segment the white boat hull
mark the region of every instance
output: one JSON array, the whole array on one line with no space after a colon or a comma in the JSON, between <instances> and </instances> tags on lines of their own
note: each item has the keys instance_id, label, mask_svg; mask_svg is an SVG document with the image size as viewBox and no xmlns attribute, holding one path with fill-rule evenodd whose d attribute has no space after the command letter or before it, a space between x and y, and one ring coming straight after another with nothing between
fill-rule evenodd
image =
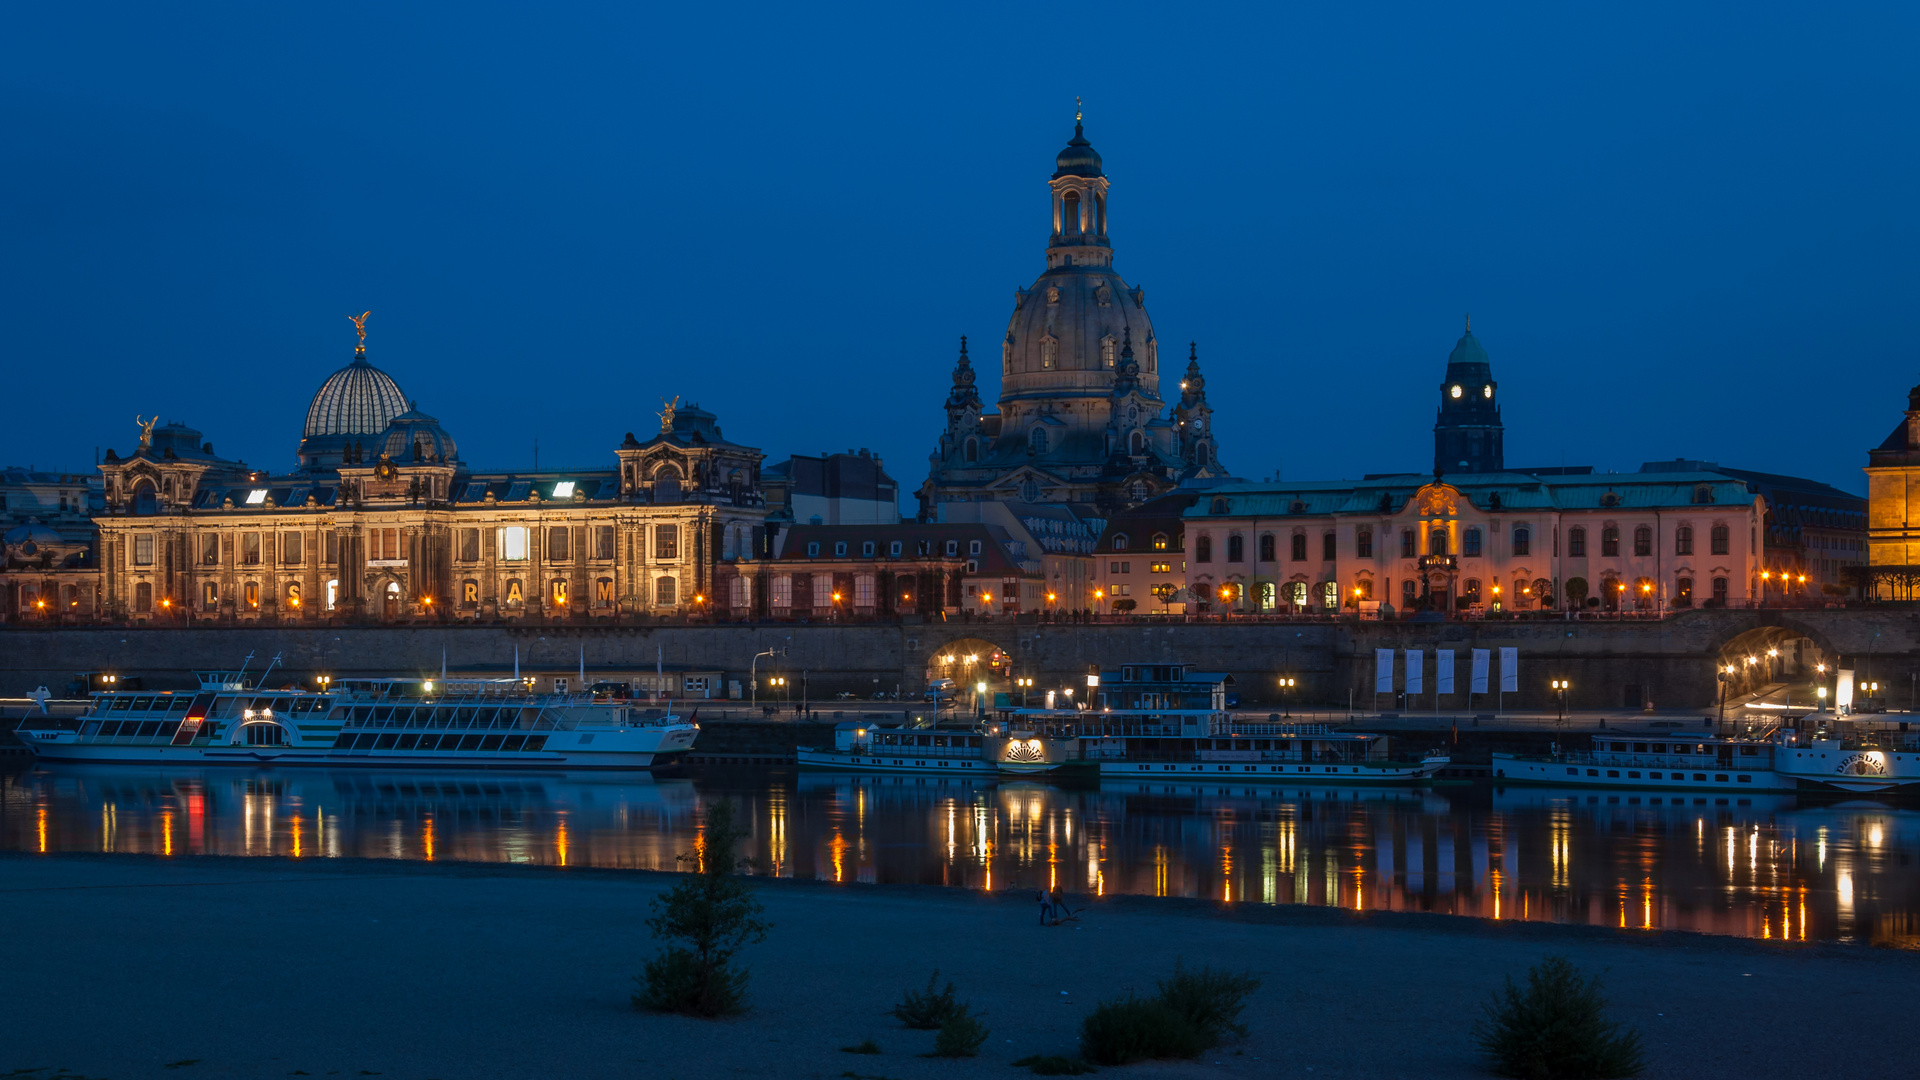
<instances>
[{"instance_id":1,"label":"white boat hull","mask_svg":"<svg viewBox=\"0 0 1920 1080\"><path fill-rule=\"evenodd\" d=\"M1498 753L1491 754L1494 784L1539 784L1570 788L1630 788L1638 790L1684 791L1711 794L1794 791L1800 785L1772 770L1734 770L1700 767L1678 771L1669 767L1658 768L1573 762Z\"/></svg>"},{"instance_id":2,"label":"white boat hull","mask_svg":"<svg viewBox=\"0 0 1920 1080\"><path fill-rule=\"evenodd\" d=\"M22 730L15 733L40 760L67 763L131 765L203 765L373 767L448 769L526 768L547 769L648 769L667 763L691 748L698 729L679 726L554 732L540 751L450 751L344 750L328 747L222 745L181 746L147 743L118 744L82 741L69 731Z\"/></svg>"},{"instance_id":3,"label":"white boat hull","mask_svg":"<svg viewBox=\"0 0 1920 1080\"><path fill-rule=\"evenodd\" d=\"M1172 779L1195 781L1353 784L1406 784L1429 780L1449 763L1448 758L1430 758L1420 762L1309 764L1261 762L1256 763L1203 761L1151 762L1101 761L1100 768L1101 780Z\"/></svg>"},{"instance_id":4,"label":"white boat hull","mask_svg":"<svg viewBox=\"0 0 1920 1080\"><path fill-rule=\"evenodd\" d=\"M994 762L970 757L895 756L802 748L797 751L797 766L804 770L868 773L905 773L994 776L1000 771Z\"/></svg>"}]
</instances>

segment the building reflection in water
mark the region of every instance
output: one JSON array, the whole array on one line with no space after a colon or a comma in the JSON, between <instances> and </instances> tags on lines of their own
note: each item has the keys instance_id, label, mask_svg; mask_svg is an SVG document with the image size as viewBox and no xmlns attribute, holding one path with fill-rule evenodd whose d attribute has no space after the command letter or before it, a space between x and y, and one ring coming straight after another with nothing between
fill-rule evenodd
<instances>
[{"instance_id":1,"label":"building reflection in water","mask_svg":"<svg viewBox=\"0 0 1920 1080\"><path fill-rule=\"evenodd\" d=\"M1773 939L1844 939L1920 948L1920 881L1903 870L1920 851L1920 813L1867 801L1800 800L1789 796L1720 799L1526 789L1290 789L1130 782L1083 788L936 778L742 772L689 778L618 774L407 773L376 770L145 769L57 765L0 773L0 848L19 851L358 857L673 870L677 855L697 846L702 806L719 796L739 800L751 833L741 852L756 873L862 883L925 883L984 889L1041 889L1204 898L1220 902L1317 905L1710 932Z\"/></svg>"}]
</instances>

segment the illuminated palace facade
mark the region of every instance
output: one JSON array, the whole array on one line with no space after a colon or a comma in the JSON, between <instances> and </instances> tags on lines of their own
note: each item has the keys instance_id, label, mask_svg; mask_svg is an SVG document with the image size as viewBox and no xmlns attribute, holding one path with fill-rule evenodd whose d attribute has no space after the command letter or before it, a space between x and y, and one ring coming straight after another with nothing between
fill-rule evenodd
<instances>
[{"instance_id":1,"label":"illuminated palace facade","mask_svg":"<svg viewBox=\"0 0 1920 1080\"><path fill-rule=\"evenodd\" d=\"M139 445L125 458L109 450L103 463L104 509L95 514L104 615L129 621L512 620L680 614L753 600L750 577L732 582L765 544L760 450L726 441L714 416L692 405L664 409L657 432L643 441L629 433L603 469L487 472L469 470L447 430L409 403L394 380L367 361L363 339L352 363L329 377L309 405L295 472L274 476L217 456L196 430L180 424L144 424Z\"/></svg>"}]
</instances>

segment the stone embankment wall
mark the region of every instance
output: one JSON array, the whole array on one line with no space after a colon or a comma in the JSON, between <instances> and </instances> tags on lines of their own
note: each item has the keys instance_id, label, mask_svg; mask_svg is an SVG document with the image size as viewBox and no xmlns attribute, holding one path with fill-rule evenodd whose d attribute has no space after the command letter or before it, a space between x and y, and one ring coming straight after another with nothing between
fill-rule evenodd
<instances>
[{"instance_id":1,"label":"stone embankment wall","mask_svg":"<svg viewBox=\"0 0 1920 1080\"><path fill-rule=\"evenodd\" d=\"M1028 625L1003 622L966 624L589 627L527 625L293 628L277 626L177 629L0 630L0 696L19 696L42 684L59 695L76 673L97 669L142 676L151 688L187 688L194 669L235 668L250 651L257 671L277 652L288 674L374 675L439 673L443 657L453 669L485 665L508 670L518 647L524 668L564 672L579 663L650 668L658 655L670 664L722 670L743 683L755 653L779 650L776 660L759 660L763 678L772 666L796 682L803 674L816 701L844 691L868 698L875 690L918 696L930 657L989 644L1006 650L1039 687L1082 686L1090 665L1182 661L1233 673L1248 704L1276 701L1275 679L1283 670L1299 679L1296 703L1391 708L1372 697L1374 649L1455 648L1461 689L1465 689L1467 649L1513 647L1521 651L1520 690L1505 699L1507 708L1550 708L1549 678L1571 679L1573 708L1622 708L1628 687L1639 687L1660 708L1709 706L1717 693L1714 671L1719 659L1769 644L1862 669L1905 693L1920 647L1920 622L1912 611L1877 610L1697 611L1659 622L1539 621Z\"/></svg>"}]
</instances>

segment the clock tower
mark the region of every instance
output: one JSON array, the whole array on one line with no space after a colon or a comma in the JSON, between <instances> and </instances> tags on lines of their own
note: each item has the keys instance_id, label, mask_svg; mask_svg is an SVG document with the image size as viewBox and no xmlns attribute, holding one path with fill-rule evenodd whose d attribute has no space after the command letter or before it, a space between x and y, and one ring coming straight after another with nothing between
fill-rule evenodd
<instances>
[{"instance_id":1,"label":"clock tower","mask_svg":"<svg viewBox=\"0 0 1920 1080\"><path fill-rule=\"evenodd\" d=\"M1434 429L1435 449L1434 472L1445 475L1504 472L1503 429L1497 395L1497 383L1492 379L1488 354L1472 334L1470 320L1449 357Z\"/></svg>"}]
</instances>

